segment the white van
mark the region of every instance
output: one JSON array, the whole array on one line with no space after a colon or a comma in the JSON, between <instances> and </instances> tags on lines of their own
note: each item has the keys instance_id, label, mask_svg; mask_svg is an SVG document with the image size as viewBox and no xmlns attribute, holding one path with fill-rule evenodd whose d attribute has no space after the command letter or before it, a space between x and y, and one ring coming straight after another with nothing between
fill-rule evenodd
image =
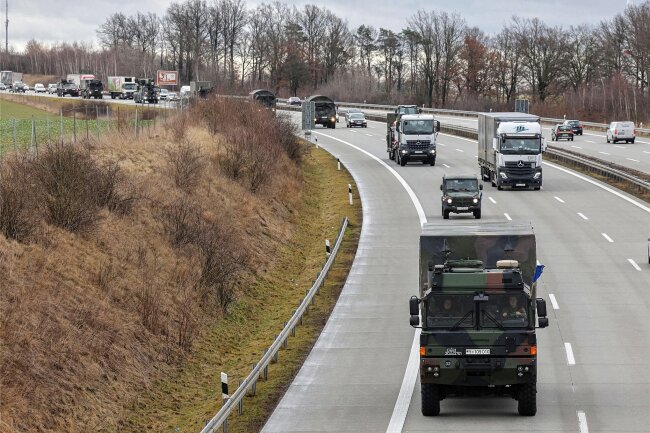
<instances>
[{"instance_id":1,"label":"white van","mask_svg":"<svg viewBox=\"0 0 650 433\"><path fill-rule=\"evenodd\" d=\"M628 143L635 143L635 126L633 122L627 121L624 122L618 121L616 122L612 122L610 123L606 133L606 139L607 143L611 142L616 143L619 141L624 141Z\"/></svg>"},{"instance_id":2,"label":"white van","mask_svg":"<svg viewBox=\"0 0 650 433\"><path fill-rule=\"evenodd\" d=\"M181 86L180 91L180 98L189 98L191 90L190 91L190 86L186 85L188 86Z\"/></svg>"}]
</instances>

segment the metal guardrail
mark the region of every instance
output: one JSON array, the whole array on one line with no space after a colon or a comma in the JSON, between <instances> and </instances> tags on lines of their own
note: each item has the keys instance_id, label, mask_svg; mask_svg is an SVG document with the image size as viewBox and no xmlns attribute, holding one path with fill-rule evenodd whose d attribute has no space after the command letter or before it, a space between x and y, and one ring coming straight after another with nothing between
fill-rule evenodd
<instances>
[{"instance_id":1,"label":"metal guardrail","mask_svg":"<svg viewBox=\"0 0 650 433\"><path fill-rule=\"evenodd\" d=\"M299 306L272 344L265 352L260 361L255 364L252 370L231 396L223 405L214 417L206 424L200 433L212 433L223 426L224 433L227 432L227 420L232 411L236 408L240 408L249 389L254 388L261 374L266 374L268 366L273 360L277 360L277 355L280 349L285 346L289 336L294 334L296 326L301 323L303 315L307 313L310 304L314 303L314 298L320 290L340 248L346 230L349 222L347 217L343 219L331 253L313 284L306 294Z\"/></svg>"}]
</instances>

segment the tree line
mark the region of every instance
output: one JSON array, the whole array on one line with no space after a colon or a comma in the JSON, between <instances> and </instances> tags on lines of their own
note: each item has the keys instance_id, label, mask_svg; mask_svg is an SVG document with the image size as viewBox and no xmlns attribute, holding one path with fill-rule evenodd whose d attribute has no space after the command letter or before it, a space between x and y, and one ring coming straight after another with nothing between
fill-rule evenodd
<instances>
[{"instance_id":1,"label":"tree line","mask_svg":"<svg viewBox=\"0 0 650 433\"><path fill-rule=\"evenodd\" d=\"M86 70L101 75L131 75L153 77L156 69L178 70L183 82L194 80L211 80L220 91L241 92L264 86L281 95L305 95L315 91L325 92L336 99L387 103L408 102L438 107L478 109L511 107L515 98L528 97L539 110L565 110L590 117L621 116L635 120L650 120L650 1L629 5L620 13L597 24L565 27L549 25L536 18L530 19L515 16L498 33L490 35L478 28L469 26L460 14L420 10L407 19L404 28L399 32L366 24L352 30L346 21L324 7L307 5L300 9L278 1L248 9L244 0L186 0L172 3L161 15L151 12L132 15L113 13L97 30L99 48L83 42L63 43L47 46L32 39L23 51L2 59L3 66L33 73L59 75Z\"/></svg>"}]
</instances>

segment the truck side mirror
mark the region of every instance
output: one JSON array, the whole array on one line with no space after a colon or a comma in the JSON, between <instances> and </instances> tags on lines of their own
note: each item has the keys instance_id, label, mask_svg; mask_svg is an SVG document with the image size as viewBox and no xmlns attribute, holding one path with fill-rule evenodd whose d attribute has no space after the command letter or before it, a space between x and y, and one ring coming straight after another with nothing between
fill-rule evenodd
<instances>
[{"instance_id":1,"label":"truck side mirror","mask_svg":"<svg viewBox=\"0 0 650 433\"><path fill-rule=\"evenodd\" d=\"M436 132L439 132L441 129L440 121L436 121Z\"/></svg>"},{"instance_id":2,"label":"truck side mirror","mask_svg":"<svg viewBox=\"0 0 650 433\"><path fill-rule=\"evenodd\" d=\"M536 303L537 315L540 317L546 317L547 315L546 301L542 298L538 298L536 299Z\"/></svg>"},{"instance_id":3,"label":"truck side mirror","mask_svg":"<svg viewBox=\"0 0 650 433\"><path fill-rule=\"evenodd\" d=\"M496 151L498 148L498 138L493 138L492 148Z\"/></svg>"},{"instance_id":4,"label":"truck side mirror","mask_svg":"<svg viewBox=\"0 0 650 433\"><path fill-rule=\"evenodd\" d=\"M547 317L539 317L538 320L538 326L539 328L543 328L548 327L549 321Z\"/></svg>"},{"instance_id":5,"label":"truck side mirror","mask_svg":"<svg viewBox=\"0 0 650 433\"><path fill-rule=\"evenodd\" d=\"M483 184L479 184L479 190L483 190Z\"/></svg>"},{"instance_id":6,"label":"truck side mirror","mask_svg":"<svg viewBox=\"0 0 650 433\"><path fill-rule=\"evenodd\" d=\"M443 186L441 183L440 188L441 192L443 190Z\"/></svg>"},{"instance_id":7,"label":"truck side mirror","mask_svg":"<svg viewBox=\"0 0 650 433\"><path fill-rule=\"evenodd\" d=\"M543 138L542 141L542 152L545 152L547 149L547 142L545 138Z\"/></svg>"}]
</instances>

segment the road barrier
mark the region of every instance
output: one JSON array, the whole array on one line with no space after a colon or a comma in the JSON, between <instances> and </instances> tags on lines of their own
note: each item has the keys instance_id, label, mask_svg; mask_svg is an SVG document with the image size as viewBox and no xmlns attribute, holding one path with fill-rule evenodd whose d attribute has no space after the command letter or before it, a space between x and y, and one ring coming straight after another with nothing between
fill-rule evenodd
<instances>
[{"instance_id":1,"label":"road barrier","mask_svg":"<svg viewBox=\"0 0 650 433\"><path fill-rule=\"evenodd\" d=\"M233 410L237 409L240 415L243 411L243 400L246 395L255 395L257 382L261 374L266 380L269 364L277 362L279 349L287 347L289 335L295 336L295 329L297 325L302 324L303 316L308 313L309 306L315 304L315 297L320 291L336 257L341 245L348 223L347 216L342 222L334 245L330 254L310 289L306 291L306 295L290 319L285 325L270 347L264 351L262 358L254 365L249 375L242 381L234 392L225 402L221 408L213 418L207 422L201 433L212 433L222 426L224 433L227 433L228 426L227 422L229 416Z\"/></svg>"}]
</instances>

